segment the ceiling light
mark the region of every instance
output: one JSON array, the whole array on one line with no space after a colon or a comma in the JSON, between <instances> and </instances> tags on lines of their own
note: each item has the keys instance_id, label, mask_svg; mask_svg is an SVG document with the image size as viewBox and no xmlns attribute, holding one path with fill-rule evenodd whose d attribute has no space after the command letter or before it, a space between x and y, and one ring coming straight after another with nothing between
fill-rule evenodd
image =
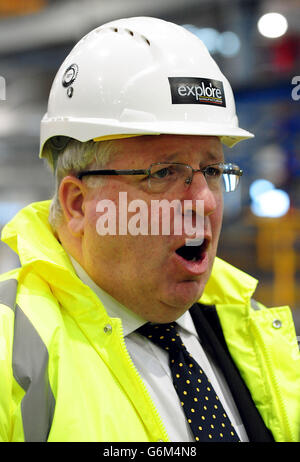
<instances>
[{"instance_id":1,"label":"ceiling light","mask_svg":"<svg viewBox=\"0 0 300 462\"><path fill-rule=\"evenodd\" d=\"M285 34L287 30L288 26L287 19L283 15L278 13L272 12L273 13L268 13L262 16L258 21L257 26L260 33L264 36L270 38L276 38L281 36Z\"/></svg>"},{"instance_id":2,"label":"ceiling light","mask_svg":"<svg viewBox=\"0 0 300 462\"><path fill-rule=\"evenodd\" d=\"M219 52L224 56L230 57L233 56L237 55L240 49L241 43L240 45L240 40L236 33L230 31L226 31L224 32L219 34L219 36L217 40L217 47Z\"/></svg>"},{"instance_id":3,"label":"ceiling light","mask_svg":"<svg viewBox=\"0 0 300 462\"><path fill-rule=\"evenodd\" d=\"M257 197L255 201L252 202L251 207L252 213L257 216L261 217L278 218L283 216L289 211L290 205L290 200L289 195L285 191L277 189L273 189L268 191L264 192Z\"/></svg>"}]
</instances>

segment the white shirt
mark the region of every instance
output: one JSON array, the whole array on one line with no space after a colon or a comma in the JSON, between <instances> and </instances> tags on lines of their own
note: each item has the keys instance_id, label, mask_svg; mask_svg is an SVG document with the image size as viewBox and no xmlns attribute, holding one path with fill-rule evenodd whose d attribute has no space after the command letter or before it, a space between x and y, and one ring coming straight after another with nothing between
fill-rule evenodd
<instances>
[{"instance_id":1,"label":"white shirt","mask_svg":"<svg viewBox=\"0 0 300 462\"><path fill-rule=\"evenodd\" d=\"M70 259L79 278L94 291L101 301L110 317L116 317L121 319L126 347L137 370L144 381L151 397L161 417L171 441L176 442L194 442L194 438L174 387L168 361L168 353L141 335L134 331L147 322L136 314L122 305L99 287L89 276L74 258L69 255ZM197 361L211 382L217 394L241 441L248 441L247 435L231 393L221 371L213 362L203 350L190 314L187 310L176 322L178 326L178 331L187 349Z\"/></svg>"}]
</instances>

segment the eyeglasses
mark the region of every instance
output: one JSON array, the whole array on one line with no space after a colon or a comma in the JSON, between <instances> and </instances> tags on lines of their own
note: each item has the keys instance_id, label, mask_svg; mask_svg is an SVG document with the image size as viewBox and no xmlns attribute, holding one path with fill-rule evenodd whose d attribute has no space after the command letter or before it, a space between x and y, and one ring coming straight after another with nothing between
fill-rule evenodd
<instances>
[{"instance_id":1,"label":"eyeglasses","mask_svg":"<svg viewBox=\"0 0 300 462\"><path fill-rule=\"evenodd\" d=\"M148 169L113 170L115 169L103 170L93 170L83 171L77 174L77 178L81 180L84 176L105 175L147 175L149 189L153 192L164 192L172 190L181 191L183 187L188 188L192 183L194 174L200 172L204 175L208 186L212 191L219 190L223 187L225 192L232 192L236 190L243 172L237 165L230 163L220 163L212 164L200 169L195 169L188 165L182 163L176 162L169 163L165 162L160 162L156 163L152 163Z\"/></svg>"}]
</instances>

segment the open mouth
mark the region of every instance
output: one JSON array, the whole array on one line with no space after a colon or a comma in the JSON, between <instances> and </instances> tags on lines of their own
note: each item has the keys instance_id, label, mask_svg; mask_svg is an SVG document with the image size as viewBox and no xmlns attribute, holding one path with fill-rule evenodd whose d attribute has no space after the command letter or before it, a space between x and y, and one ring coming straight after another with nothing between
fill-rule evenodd
<instances>
[{"instance_id":1,"label":"open mouth","mask_svg":"<svg viewBox=\"0 0 300 462\"><path fill-rule=\"evenodd\" d=\"M208 246L208 240L204 239L201 244L197 245L186 245L186 244L182 246L175 251L178 255L188 261L194 262L198 262L203 260L205 256L205 252Z\"/></svg>"}]
</instances>

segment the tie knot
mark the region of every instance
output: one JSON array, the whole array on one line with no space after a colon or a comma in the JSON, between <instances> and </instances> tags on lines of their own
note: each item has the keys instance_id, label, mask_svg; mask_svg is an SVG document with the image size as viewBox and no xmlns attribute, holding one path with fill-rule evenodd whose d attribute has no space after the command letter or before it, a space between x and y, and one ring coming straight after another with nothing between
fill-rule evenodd
<instances>
[{"instance_id":1,"label":"tie knot","mask_svg":"<svg viewBox=\"0 0 300 462\"><path fill-rule=\"evenodd\" d=\"M170 353L175 352L179 350L183 347L182 341L177 331L177 325L175 321L171 323L161 324L154 324L148 323L139 328L137 331L146 337L151 341L163 349Z\"/></svg>"}]
</instances>

